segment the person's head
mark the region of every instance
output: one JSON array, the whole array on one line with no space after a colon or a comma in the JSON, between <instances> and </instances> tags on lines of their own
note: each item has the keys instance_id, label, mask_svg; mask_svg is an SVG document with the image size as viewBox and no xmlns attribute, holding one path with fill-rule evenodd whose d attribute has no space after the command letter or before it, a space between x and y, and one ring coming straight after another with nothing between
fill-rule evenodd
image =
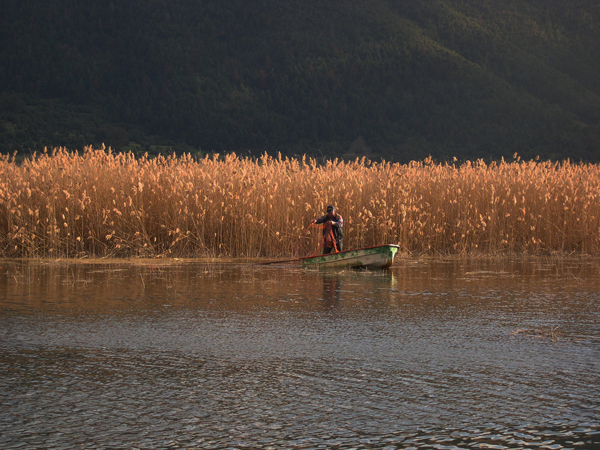
<instances>
[{"instance_id":1,"label":"person's head","mask_svg":"<svg viewBox=\"0 0 600 450\"><path fill-rule=\"evenodd\" d=\"M327 214L334 217L336 209L333 205L329 205L327 208Z\"/></svg>"}]
</instances>

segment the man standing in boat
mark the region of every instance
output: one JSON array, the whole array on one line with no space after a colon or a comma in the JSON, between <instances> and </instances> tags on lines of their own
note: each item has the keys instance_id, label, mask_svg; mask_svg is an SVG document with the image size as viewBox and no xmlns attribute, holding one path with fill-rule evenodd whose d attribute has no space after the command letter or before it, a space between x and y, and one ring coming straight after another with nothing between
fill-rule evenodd
<instances>
[{"instance_id":1,"label":"man standing in boat","mask_svg":"<svg viewBox=\"0 0 600 450\"><path fill-rule=\"evenodd\" d=\"M327 207L327 213L320 217L311 221L312 224L324 224L323 232L324 242L323 246L324 254L330 253L333 251L342 252L343 236L343 219L340 215L336 213L336 208L331 205Z\"/></svg>"}]
</instances>

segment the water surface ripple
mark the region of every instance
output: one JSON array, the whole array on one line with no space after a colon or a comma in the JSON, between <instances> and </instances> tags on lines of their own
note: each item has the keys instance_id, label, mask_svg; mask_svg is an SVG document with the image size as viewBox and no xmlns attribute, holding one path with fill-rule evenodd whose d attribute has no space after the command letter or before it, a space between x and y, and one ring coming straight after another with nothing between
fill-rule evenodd
<instances>
[{"instance_id":1,"label":"water surface ripple","mask_svg":"<svg viewBox=\"0 0 600 450\"><path fill-rule=\"evenodd\" d=\"M88 264L0 263L0 449L107 449L111 448L172 449L411 449L591 449L600 447L600 268L597 260L533 260L399 260L389 271L312 271L293 266L184 262L159 265L153 262Z\"/></svg>"}]
</instances>

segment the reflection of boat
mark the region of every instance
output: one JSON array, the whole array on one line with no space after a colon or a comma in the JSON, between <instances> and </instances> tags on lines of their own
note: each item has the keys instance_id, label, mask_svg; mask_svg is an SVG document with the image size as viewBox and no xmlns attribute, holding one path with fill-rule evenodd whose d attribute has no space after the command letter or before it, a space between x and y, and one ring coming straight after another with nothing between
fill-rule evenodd
<instances>
[{"instance_id":1,"label":"reflection of boat","mask_svg":"<svg viewBox=\"0 0 600 450\"><path fill-rule=\"evenodd\" d=\"M389 244L373 247L355 249L336 253L332 253L309 257L300 258L302 267L354 267L377 268L387 268L391 266L395 255L398 250L399 246L394 244Z\"/></svg>"}]
</instances>

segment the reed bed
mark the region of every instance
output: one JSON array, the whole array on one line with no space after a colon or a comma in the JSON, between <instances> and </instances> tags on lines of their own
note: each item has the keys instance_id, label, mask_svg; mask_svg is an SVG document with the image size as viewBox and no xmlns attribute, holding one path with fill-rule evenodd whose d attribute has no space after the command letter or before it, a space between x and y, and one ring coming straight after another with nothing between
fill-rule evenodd
<instances>
[{"instance_id":1,"label":"reed bed","mask_svg":"<svg viewBox=\"0 0 600 450\"><path fill-rule=\"evenodd\" d=\"M57 148L17 163L13 155L0 158L0 257L97 257L118 256L241 257L296 257L314 254L319 242L319 229L307 227L312 219L321 215L328 204L335 204L345 221L345 249L396 242L404 253L429 255L530 253L537 254L600 254L600 167L594 164L560 163L515 160L486 164L482 161L436 164L430 159L405 165L359 159L349 163L337 160L320 163L307 157L295 159L266 156L257 159L215 155L198 160L190 156L142 157L100 149L87 148L80 153Z\"/></svg>"}]
</instances>

